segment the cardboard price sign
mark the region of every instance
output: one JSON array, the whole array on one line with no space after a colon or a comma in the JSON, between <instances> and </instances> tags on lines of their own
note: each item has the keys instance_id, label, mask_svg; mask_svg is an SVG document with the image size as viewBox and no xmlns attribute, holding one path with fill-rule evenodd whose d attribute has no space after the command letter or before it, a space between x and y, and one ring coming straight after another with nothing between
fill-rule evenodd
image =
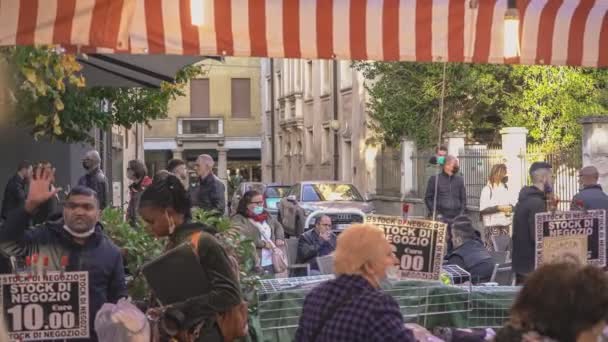
<instances>
[{"instance_id":1,"label":"cardboard price sign","mask_svg":"<svg viewBox=\"0 0 608 342\"><path fill-rule=\"evenodd\" d=\"M590 210L586 212L574 211L536 214L535 220L536 238L536 253L535 258L536 268L545 263L568 259L601 267L606 266L606 210Z\"/></svg>"},{"instance_id":2,"label":"cardboard price sign","mask_svg":"<svg viewBox=\"0 0 608 342\"><path fill-rule=\"evenodd\" d=\"M50 340L85 339L89 338L89 313L88 272L49 272L45 275L31 275L24 274L17 276L13 274L0 275L0 296L5 319L9 334L10 340L25 340L29 341Z\"/></svg>"},{"instance_id":3,"label":"cardboard price sign","mask_svg":"<svg viewBox=\"0 0 608 342\"><path fill-rule=\"evenodd\" d=\"M366 223L370 223L382 228L388 241L394 246L396 256L399 260L400 277L403 278L433 280L439 280L444 253L447 225L440 222L421 220L405 220L401 217L369 215L366 218Z\"/></svg>"}]
</instances>

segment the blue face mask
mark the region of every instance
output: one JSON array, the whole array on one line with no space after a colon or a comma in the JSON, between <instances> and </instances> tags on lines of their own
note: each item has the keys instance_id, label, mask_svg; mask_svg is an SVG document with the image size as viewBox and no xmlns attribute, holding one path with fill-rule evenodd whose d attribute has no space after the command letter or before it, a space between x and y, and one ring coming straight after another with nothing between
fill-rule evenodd
<instances>
[{"instance_id":1,"label":"blue face mask","mask_svg":"<svg viewBox=\"0 0 608 342\"><path fill-rule=\"evenodd\" d=\"M261 206L258 206L254 207L252 212L256 215L260 215L264 212L264 208Z\"/></svg>"}]
</instances>

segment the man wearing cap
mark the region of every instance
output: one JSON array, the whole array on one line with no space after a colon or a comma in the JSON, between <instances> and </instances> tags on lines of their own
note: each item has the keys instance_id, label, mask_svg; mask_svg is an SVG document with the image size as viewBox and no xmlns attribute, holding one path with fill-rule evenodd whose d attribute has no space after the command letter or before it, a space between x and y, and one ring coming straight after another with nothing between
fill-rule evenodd
<instances>
[{"instance_id":1,"label":"man wearing cap","mask_svg":"<svg viewBox=\"0 0 608 342\"><path fill-rule=\"evenodd\" d=\"M462 215L455 218L452 227L452 238L454 249L445 257L448 265L457 265L471 274L471 283L480 283L489 281L493 272L494 264L492 257L484 245L480 238L480 234L476 231L470 219L466 215Z\"/></svg>"},{"instance_id":2,"label":"man wearing cap","mask_svg":"<svg viewBox=\"0 0 608 342\"><path fill-rule=\"evenodd\" d=\"M518 202L515 208L513 218L513 249L512 266L517 278L517 283L522 284L526 276L534 270L535 262L535 214L547 211L547 196L553 192L552 181L552 169L551 165L545 162L534 162L530 168L530 174L533 185L522 188L519 194Z\"/></svg>"},{"instance_id":3,"label":"man wearing cap","mask_svg":"<svg viewBox=\"0 0 608 342\"><path fill-rule=\"evenodd\" d=\"M581 190L574 197L571 204L571 210L584 210L603 209L608 210L608 195L603 191L602 186L598 184L599 178L599 172L595 166L586 166L579 171L579 181L581 186Z\"/></svg>"}]
</instances>

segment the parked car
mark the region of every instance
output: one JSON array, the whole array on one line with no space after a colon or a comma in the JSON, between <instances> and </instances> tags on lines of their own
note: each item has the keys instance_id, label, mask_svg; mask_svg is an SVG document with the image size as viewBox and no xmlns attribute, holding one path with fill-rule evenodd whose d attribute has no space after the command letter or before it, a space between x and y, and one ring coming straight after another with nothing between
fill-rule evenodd
<instances>
[{"instance_id":1,"label":"parked car","mask_svg":"<svg viewBox=\"0 0 608 342\"><path fill-rule=\"evenodd\" d=\"M289 194L279 202L278 217L283 225L285 232L291 236L299 236L306 230L310 229L314 222L309 220L310 225L305 227L308 216L319 210L327 210L332 213L327 215L332 218L333 228L338 231L351 224L357 222L363 222L363 215L370 214L374 212L373 204L366 201L361 195L354 185L348 183L323 181L315 182L304 182L296 184L291 188Z\"/></svg>"},{"instance_id":2,"label":"parked car","mask_svg":"<svg viewBox=\"0 0 608 342\"><path fill-rule=\"evenodd\" d=\"M231 199L230 206L230 215L235 215L240 200L245 193L250 190L255 190L262 194L264 193L266 186L264 183L258 182L242 182L234 193Z\"/></svg>"},{"instance_id":3,"label":"parked car","mask_svg":"<svg viewBox=\"0 0 608 342\"><path fill-rule=\"evenodd\" d=\"M276 217L278 214L278 207L280 200L286 196L289 192L291 188L291 185L268 184L270 185L267 185L263 195L264 195L264 205L267 211L271 214Z\"/></svg>"}]
</instances>

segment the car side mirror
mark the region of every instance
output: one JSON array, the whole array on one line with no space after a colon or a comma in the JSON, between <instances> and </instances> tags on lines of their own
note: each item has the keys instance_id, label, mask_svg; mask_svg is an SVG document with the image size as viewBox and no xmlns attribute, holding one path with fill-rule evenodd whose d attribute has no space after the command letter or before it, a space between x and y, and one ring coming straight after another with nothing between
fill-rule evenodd
<instances>
[{"instance_id":1,"label":"car side mirror","mask_svg":"<svg viewBox=\"0 0 608 342\"><path fill-rule=\"evenodd\" d=\"M286 200L293 203L297 202L297 200L295 196L296 195L290 195L286 197Z\"/></svg>"}]
</instances>

